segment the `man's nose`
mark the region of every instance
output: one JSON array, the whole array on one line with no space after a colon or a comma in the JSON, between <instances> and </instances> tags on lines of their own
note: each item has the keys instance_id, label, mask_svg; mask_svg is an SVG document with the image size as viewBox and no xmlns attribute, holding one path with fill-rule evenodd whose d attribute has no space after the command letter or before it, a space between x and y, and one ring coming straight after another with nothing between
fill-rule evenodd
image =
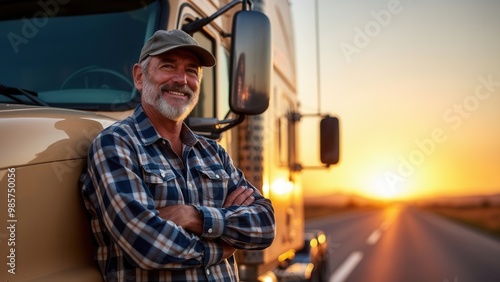
<instances>
[{"instance_id":1,"label":"man's nose","mask_svg":"<svg viewBox=\"0 0 500 282\"><path fill-rule=\"evenodd\" d=\"M179 84L179 85L183 85L187 84L187 76L185 71L183 70L177 70L173 75L173 79L172 77L173 82Z\"/></svg>"}]
</instances>

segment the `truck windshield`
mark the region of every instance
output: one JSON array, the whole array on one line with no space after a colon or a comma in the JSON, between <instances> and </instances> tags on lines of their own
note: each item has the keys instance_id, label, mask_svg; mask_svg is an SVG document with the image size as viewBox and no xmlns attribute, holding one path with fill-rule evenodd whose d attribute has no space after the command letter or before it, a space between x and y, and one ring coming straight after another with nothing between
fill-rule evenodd
<instances>
[{"instance_id":1,"label":"truck windshield","mask_svg":"<svg viewBox=\"0 0 500 282\"><path fill-rule=\"evenodd\" d=\"M69 0L0 1L0 83L10 87L28 89L37 93L37 98L51 106L88 110L125 110L135 107L138 100L138 94L135 89L132 78L132 65L137 62L140 51L146 39L150 37L158 26L160 7L159 2L149 1L91 1ZM22 96L13 99L7 95L0 95L0 102L32 104L30 100Z\"/></svg>"}]
</instances>

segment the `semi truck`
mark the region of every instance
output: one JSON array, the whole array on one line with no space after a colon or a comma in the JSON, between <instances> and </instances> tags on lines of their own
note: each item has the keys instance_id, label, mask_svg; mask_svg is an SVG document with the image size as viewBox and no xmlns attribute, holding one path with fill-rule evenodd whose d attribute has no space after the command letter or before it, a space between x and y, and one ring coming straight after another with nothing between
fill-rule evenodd
<instances>
[{"instance_id":1,"label":"semi truck","mask_svg":"<svg viewBox=\"0 0 500 282\"><path fill-rule=\"evenodd\" d=\"M96 263L89 222L81 197L79 178L84 167L90 143L100 131L119 119L127 118L140 101L140 95L133 85L131 70L145 41L158 29L183 29L217 57L217 65L204 71L199 103L185 122L195 133L217 140L225 148L248 179L274 204L276 221L276 237L271 247L260 251L237 251L235 255L241 281L327 281L328 239L320 230L305 230L303 191L300 172L308 167L300 161L299 126L301 119L311 117L301 114L298 99L293 26L289 0L142 0L127 1L61 0L0 0L0 199L2 210L0 214L0 277L2 281L103 281ZM318 113L318 142L311 144L319 147L319 157L325 168L339 161L339 120L335 117Z\"/></svg>"}]
</instances>

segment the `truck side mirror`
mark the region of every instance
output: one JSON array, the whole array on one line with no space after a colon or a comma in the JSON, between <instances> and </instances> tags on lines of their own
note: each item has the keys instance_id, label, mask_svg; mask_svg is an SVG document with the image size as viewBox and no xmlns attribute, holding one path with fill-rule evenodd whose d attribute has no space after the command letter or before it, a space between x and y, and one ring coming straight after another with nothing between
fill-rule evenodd
<instances>
[{"instance_id":1,"label":"truck side mirror","mask_svg":"<svg viewBox=\"0 0 500 282\"><path fill-rule=\"evenodd\" d=\"M269 107L269 100L271 73L272 62L271 61L271 28L269 19L265 14L255 11L240 11L235 14L232 26L231 74L231 93L229 102L231 111L237 114L248 115L255 115L263 113Z\"/></svg>"},{"instance_id":2,"label":"truck side mirror","mask_svg":"<svg viewBox=\"0 0 500 282\"><path fill-rule=\"evenodd\" d=\"M321 120L320 125L320 154L321 162L328 166L332 164L336 164L339 162L340 152L340 136L339 119L335 117L326 116Z\"/></svg>"}]
</instances>

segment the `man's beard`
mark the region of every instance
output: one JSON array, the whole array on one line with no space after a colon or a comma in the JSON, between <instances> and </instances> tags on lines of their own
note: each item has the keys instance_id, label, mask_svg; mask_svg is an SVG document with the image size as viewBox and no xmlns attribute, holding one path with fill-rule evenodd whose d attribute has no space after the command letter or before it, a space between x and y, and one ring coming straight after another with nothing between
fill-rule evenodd
<instances>
[{"instance_id":1,"label":"man's beard","mask_svg":"<svg viewBox=\"0 0 500 282\"><path fill-rule=\"evenodd\" d=\"M161 85L160 89L155 89L152 83L149 82L147 78L146 79L142 91L142 95L146 103L152 105L159 112L165 117L171 120L177 121L181 121L185 119L190 113L198 102L199 94L199 89L197 93L193 91L186 85L182 86L178 86L170 84L165 84ZM172 91L176 92L185 93L189 99L187 103L179 107L175 107L169 104L166 99L163 98L163 91Z\"/></svg>"}]
</instances>

